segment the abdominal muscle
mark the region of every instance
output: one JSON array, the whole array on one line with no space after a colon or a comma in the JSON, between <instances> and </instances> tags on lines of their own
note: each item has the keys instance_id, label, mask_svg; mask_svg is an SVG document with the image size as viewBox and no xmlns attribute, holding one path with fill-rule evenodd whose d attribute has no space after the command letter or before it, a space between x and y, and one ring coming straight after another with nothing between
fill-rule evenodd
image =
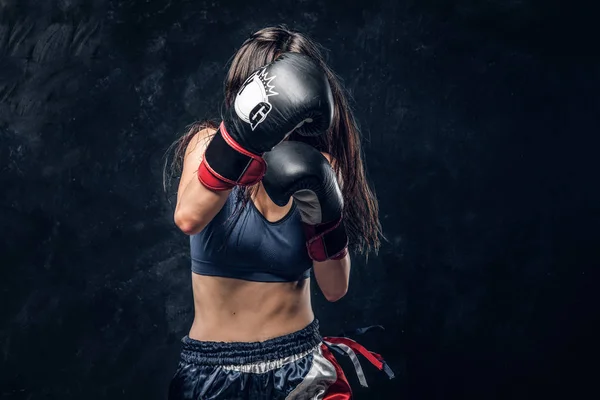
<instances>
[{"instance_id":1,"label":"abdominal muscle","mask_svg":"<svg viewBox=\"0 0 600 400\"><path fill-rule=\"evenodd\" d=\"M314 317L310 300L310 278L295 282L274 283L270 282L253 282L221 277L203 276L192 273L192 279L195 313L194 321L189 334L190 338L202 341L231 342L253 342L266 340L291 333L302 329L312 322Z\"/></svg>"}]
</instances>

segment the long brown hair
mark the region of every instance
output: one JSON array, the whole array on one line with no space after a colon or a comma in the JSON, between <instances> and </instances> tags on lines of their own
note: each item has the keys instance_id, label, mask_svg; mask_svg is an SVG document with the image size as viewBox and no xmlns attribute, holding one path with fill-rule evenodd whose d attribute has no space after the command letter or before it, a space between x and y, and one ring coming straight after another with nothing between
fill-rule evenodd
<instances>
[{"instance_id":1,"label":"long brown hair","mask_svg":"<svg viewBox=\"0 0 600 400\"><path fill-rule=\"evenodd\" d=\"M334 113L332 126L325 134L315 137L305 137L293 132L289 139L308 143L320 151L328 153L333 159L333 168L341 179L341 187L344 200L344 221L349 236L350 248L354 251L366 254L370 251L378 251L383 236L378 215L378 201L367 181L362 158L359 128L349 105L345 91L338 78L325 62L320 46L301 33L292 31L283 25L259 30L248 38L234 56L225 83L225 106L229 107L233 104L236 94L247 77L255 70L271 62L284 52L295 52L307 55L320 65L328 77L334 100ZM180 170L187 146L195 134L206 128L217 129L217 121L204 121L192 124L186 133L173 144L174 158L170 169L171 173ZM245 208L256 186L236 190L238 203Z\"/></svg>"}]
</instances>

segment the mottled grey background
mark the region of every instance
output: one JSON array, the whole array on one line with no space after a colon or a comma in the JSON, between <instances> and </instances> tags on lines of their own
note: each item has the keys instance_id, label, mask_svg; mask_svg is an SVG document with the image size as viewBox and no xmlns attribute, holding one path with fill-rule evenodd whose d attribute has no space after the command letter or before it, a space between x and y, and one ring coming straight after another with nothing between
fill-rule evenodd
<instances>
[{"instance_id":1,"label":"mottled grey background","mask_svg":"<svg viewBox=\"0 0 600 400\"><path fill-rule=\"evenodd\" d=\"M219 116L226 63L245 38L259 28L281 22L309 34L329 49L328 60L345 82L365 136L364 146L370 178L380 198L383 227L389 241L368 263L355 257L351 291L340 303L328 304L315 289L314 305L325 335L377 323L387 328L359 339L386 358L398 376L391 382L363 362L372 390L357 389L357 399L537 398L547 394L577 397L596 377L583 363L594 359L593 326L598 320L594 282L597 275L599 206L597 164L600 74L595 14L572 1L568 6L549 1L283 1L212 1L0 0L0 351L0 398L14 399L162 399L176 364L180 340L192 319L187 238L173 227L171 206L161 187L162 166L168 145L195 119Z\"/></svg>"}]
</instances>

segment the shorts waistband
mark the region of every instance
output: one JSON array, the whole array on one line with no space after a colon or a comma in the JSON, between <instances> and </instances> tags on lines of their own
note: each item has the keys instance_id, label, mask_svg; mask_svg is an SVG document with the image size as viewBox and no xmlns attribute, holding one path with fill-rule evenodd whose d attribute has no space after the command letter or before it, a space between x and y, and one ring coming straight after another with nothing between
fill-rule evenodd
<instances>
[{"instance_id":1,"label":"shorts waistband","mask_svg":"<svg viewBox=\"0 0 600 400\"><path fill-rule=\"evenodd\" d=\"M194 340L186 336L182 339L183 347L181 357L183 362L199 365L241 365L270 360L281 359L310 351L322 342L322 338L319 332L319 321L315 319L306 327L296 332L261 342L211 342Z\"/></svg>"}]
</instances>

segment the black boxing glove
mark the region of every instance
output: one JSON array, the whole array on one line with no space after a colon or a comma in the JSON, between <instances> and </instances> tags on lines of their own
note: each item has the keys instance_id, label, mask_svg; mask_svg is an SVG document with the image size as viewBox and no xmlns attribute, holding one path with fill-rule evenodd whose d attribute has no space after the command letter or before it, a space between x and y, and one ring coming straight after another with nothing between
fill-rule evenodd
<instances>
[{"instance_id":1,"label":"black boxing glove","mask_svg":"<svg viewBox=\"0 0 600 400\"><path fill-rule=\"evenodd\" d=\"M335 172L325 157L316 149L305 143L290 141L285 141L274 147L271 151L264 154L268 169L262 181L264 188L273 202L280 206L286 205L292 195L299 210L307 239L307 247L309 255L314 261L325 261L331 259L341 259L347 255L348 239L342 218L343 204L343 197L337 181Z\"/></svg>"},{"instance_id":2,"label":"black boxing glove","mask_svg":"<svg viewBox=\"0 0 600 400\"><path fill-rule=\"evenodd\" d=\"M324 132L331 126L333 115L333 98L327 77L323 70L309 57L298 53L284 53L272 63L257 70L243 84L236 97L233 106L226 110L224 118L216 134L208 145L198 172L199 179L207 187L213 190L225 190L237 185L251 185L260 181L265 173L266 165L262 157L263 153L270 150L296 129L303 126L303 135L316 135Z\"/></svg>"}]
</instances>

